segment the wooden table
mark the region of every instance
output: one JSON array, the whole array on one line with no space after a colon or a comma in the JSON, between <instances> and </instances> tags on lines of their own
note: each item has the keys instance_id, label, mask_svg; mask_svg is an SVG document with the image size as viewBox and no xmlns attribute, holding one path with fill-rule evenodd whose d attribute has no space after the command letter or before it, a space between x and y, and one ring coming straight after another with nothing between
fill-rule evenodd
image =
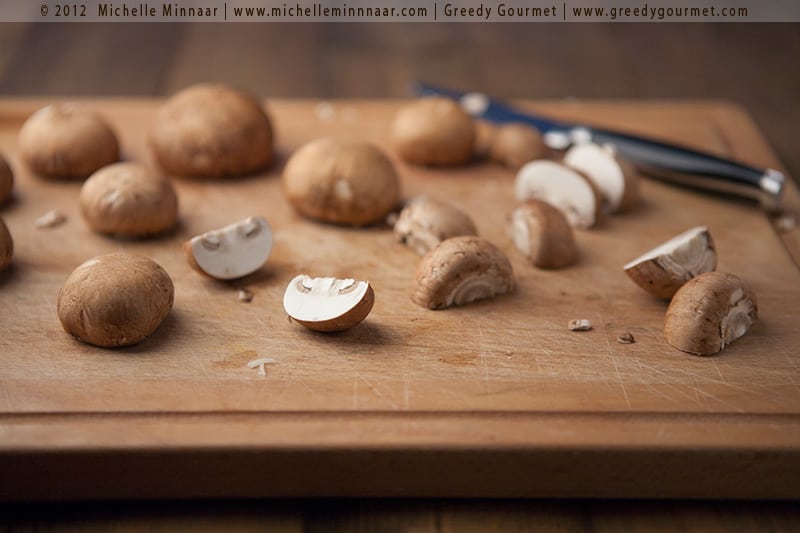
<instances>
[{"instance_id":1,"label":"wooden table","mask_svg":"<svg viewBox=\"0 0 800 533\"><path fill-rule=\"evenodd\" d=\"M561 272L538 272L525 264L503 233L503 218L512 205L512 173L484 164L443 172L400 165L406 196L424 192L446 196L473 213L480 231L510 253L521 286L516 295L460 309L435 313L415 307L405 295L418 258L395 243L386 229L340 230L296 218L279 194L279 165L263 176L223 184L177 180L183 220L179 231L155 241L123 242L92 235L81 221L75 201L79 185L47 183L30 176L15 159L19 177L17 201L2 212L18 242L15 268L4 276L0 317L14 317L2 339L4 400L0 440L4 498L367 495L438 496L797 497L800 435L796 311L798 273L784 246L797 246L797 231L778 236L756 208L647 181L643 207L578 236L583 258L576 268ZM718 242L721 268L745 277L759 294L762 319L750 334L714 358L695 358L669 348L660 335L665 305L640 292L619 270L622 263L677 232L694 224L708 224ZM156 336L137 348L112 352L81 346L61 332L54 314L55 293L70 269L92 255L121 248L150 255L166 267L177 284L176 308ZM582 119L662 136L765 165L780 166L744 112L727 104L541 103L529 105L566 118ZM320 260L330 264L326 273L371 278L378 294L374 312L363 326L334 337L312 334L287 323L277 302L287 281L298 271L319 268ZM266 215L278 231L274 258L262 273L229 286L200 279L184 264L176 247L191 234L255 213ZM312 102L275 101L268 103L279 133L278 149L284 157L313 136L367 137L382 144L395 102L335 101L336 118L321 122ZM145 136L157 102L137 100L96 100L89 103L109 117L120 133L127 158L148 160ZM0 144L13 154L16 128L43 101L7 100L0 103ZM32 219L54 205L68 213L68 224L47 232L33 230ZM263 378L245 366L249 359L269 355L280 361ZM594 320L595 329L585 335L566 332L566 321L579 315ZM235 300L236 287L253 289L257 298L248 306ZM613 341L622 330L634 332L638 343L625 347ZM788 197L793 209L798 196L793 186Z\"/></svg>"}]
</instances>

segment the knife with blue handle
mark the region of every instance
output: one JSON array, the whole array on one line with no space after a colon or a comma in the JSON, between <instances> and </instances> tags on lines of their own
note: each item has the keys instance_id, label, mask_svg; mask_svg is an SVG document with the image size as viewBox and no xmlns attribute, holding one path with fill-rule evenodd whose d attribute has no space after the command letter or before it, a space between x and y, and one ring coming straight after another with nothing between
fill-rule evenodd
<instances>
[{"instance_id":1,"label":"knife with blue handle","mask_svg":"<svg viewBox=\"0 0 800 533\"><path fill-rule=\"evenodd\" d=\"M619 154L633 162L641 172L671 182L702 189L722 192L756 200L767 210L773 212L780 210L785 181L784 175L775 169L762 169L693 149L640 136L589 126L564 123L517 110L510 106L494 100L480 93L461 92L416 81L413 87L415 93L421 96L444 96L458 101L466 111L475 117L496 123L521 122L533 126L543 134L545 142L551 149L564 150L574 143L591 141L600 144L612 144Z\"/></svg>"}]
</instances>

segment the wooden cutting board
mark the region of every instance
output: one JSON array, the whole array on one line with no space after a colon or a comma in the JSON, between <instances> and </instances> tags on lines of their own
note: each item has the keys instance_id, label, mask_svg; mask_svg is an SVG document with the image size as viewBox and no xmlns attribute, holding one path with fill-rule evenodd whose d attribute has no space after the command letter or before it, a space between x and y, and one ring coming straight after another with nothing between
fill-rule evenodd
<instances>
[{"instance_id":1,"label":"wooden cutting board","mask_svg":"<svg viewBox=\"0 0 800 533\"><path fill-rule=\"evenodd\" d=\"M539 271L526 264L504 232L504 218L513 205L513 173L489 164L437 171L398 164L406 197L426 193L445 198L472 214L481 233L509 253L518 281L518 291L509 296L450 310L431 311L415 306L407 296L419 257L396 243L388 228L344 229L300 219L282 198L279 175L286 157L302 143L320 136L372 140L386 146L388 124L400 101L333 101L329 117L312 101L270 101L280 159L270 171L251 178L219 182L175 180L180 199L180 228L156 240L122 241L93 234L82 221L77 204L80 184L48 182L30 175L16 156L16 134L25 117L48 101L0 99L0 149L11 157L17 176L15 200L0 211L16 241L13 269L0 276L0 495L4 499L43 498L298 496L492 496L797 497L800 493L800 277L781 239L796 247L797 231L779 236L757 207L645 180L643 206L577 235L581 256L578 266L560 271ZM688 355L670 348L661 335L666 304L647 295L626 278L621 265L668 238L694 225L708 225L719 248L719 269L742 276L757 292L761 317L750 333L713 358ZM82 345L62 331L54 311L58 291L70 271L91 256L121 250L149 255L170 273L176 288L175 308L154 336L136 347L112 351ZM746 113L723 103L532 103L525 104L550 114L659 136L766 166L780 166ZM341 334L316 334L288 321L280 304L287 281L300 272L371 280L377 294L374 309L364 324ZM192 235L256 214L266 216L275 231L275 248L266 268L245 279L227 284L203 278L187 266L179 244ZM150 161L145 139L159 102L150 100L89 100L117 129L126 159ZM35 230L34 219L54 207L68 215L64 226ZM587 317L596 326L590 332L568 332L568 320ZM246 364L262 356L276 359L263 376ZM250 304L237 301L238 288L248 288L256 295ZM623 346L615 341L622 332L632 332L637 343ZM788 200L796 206L797 192L792 183Z\"/></svg>"}]
</instances>

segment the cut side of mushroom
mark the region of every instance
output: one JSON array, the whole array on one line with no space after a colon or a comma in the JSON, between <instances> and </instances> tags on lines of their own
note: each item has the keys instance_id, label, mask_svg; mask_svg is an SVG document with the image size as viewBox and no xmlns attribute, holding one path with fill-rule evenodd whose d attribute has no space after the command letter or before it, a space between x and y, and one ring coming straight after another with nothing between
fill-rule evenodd
<instances>
[{"instance_id":1,"label":"cut side of mushroom","mask_svg":"<svg viewBox=\"0 0 800 533\"><path fill-rule=\"evenodd\" d=\"M270 254L273 240L270 226L264 218L256 216L238 222L194 237L183 245L190 265L200 272L214 278L226 280L239 278L253 273L263 266Z\"/></svg>"},{"instance_id":2,"label":"cut side of mushroom","mask_svg":"<svg viewBox=\"0 0 800 533\"><path fill-rule=\"evenodd\" d=\"M461 236L447 239L429 251L421 260L416 272L415 283L411 293L411 300L418 305L431 309L439 309L494 297L515 290L515 281L512 267L506 255L489 241L477 236Z\"/></svg>"},{"instance_id":3,"label":"cut side of mushroom","mask_svg":"<svg viewBox=\"0 0 800 533\"><path fill-rule=\"evenodd\" d=\"M581 171L595 184L602 196L604 212L614 213L634 205L639 199L639 186L638 175L632 164L619 156L612 145L602 145L589 142L577 144L567 151L563 161L566 165Z\"/></svg>"},{"instance_id":4,"label":"cut side of mushroom","mask_svg":"<svg viewBox=\"0 0 800 533\"><path fill-rule=\"evenodd\" d=\"M672 346L682 351L698 355L709 355L719 352L727 345L746 334L757 317L758 311L755 294L741 279L734 275L720 272L708 272L699 275L685 284L675 295L670 304L665 321L665 337Z\"/></svg>"},{"instance_id":5,"label":"cut side of mushroom","mask_svg":"<svg viewBox=\"0 0 800 533\"><path fill-rule=\"evenodd\" d=\"M713 239L707 227L699 226L688 230L640 256L624 266L624 270L633 281L647 292L661 298L669 299L689 280L702 273L712 271L716 268L717 258Z\"/></svg>"},{"instance_id":6,"label":"cut side of mushroom","mask_svg":"<svg viewBox=\"0 0 800 533\"><path fill-rule=\"evenodd\" d=\"M538 200L528 200L515 208L509 217L507 229L518 250L526 256L534 266L541 268L561 268L576 263L578 253L572 228L562 212L544 201Z\"/></svg>"},{"instance_id":7,"label":"cut side of mushroom","mask_svg":"<svg viewBox=\"0 0 800 533\"><path fill-rule=\"evenodd\" d=\"M571 225L579 229L588 229L595 225L600 215L600 196L592 182L579 171L558 163L546 160L537 160L525 164L518 172L515 184L515 191L517 200L540 199L552 205L562 211Z\"/></svg>"},{"instance_id":8,"label":"cut side of mushroom","mask_svg":"<svg viewBox=\"0 0 800 533\"><path fill-rule=\"evenodd\" d=\"M398 241L411 248L420 255L424 255L427 251L447 238L463 235L477 235L477 230L474 223L468 215L449 203L428 196L421 196L412 199L402 210L394 225L394 233Z\"/></svg>"},{"instance_id":9,"label":"cut side of mushroom","mask_svg":"<svg viewBox=\"0 0 800 533\"><path fill-rule=\"evenodd\" d=\"M283 302L284 308L289 317L312 330L327 332L342 331L350 328L362 322L372 309L374 302L374 291L368 282L351 279L339 279L331 277L321 277L313 278L302 273L291 280L285 291Z\"/></svg>"},{"instance_id":10,"label":"cut side of mushroom","mask_svg":"<svg viewBox=\"0 0 800 533\"><path fill-rule=\"evenodd\" d=\"M11 196L14 180L13 172L10 166L1 153L0 154L0 206Z\"/></svg>"}]
</instances>

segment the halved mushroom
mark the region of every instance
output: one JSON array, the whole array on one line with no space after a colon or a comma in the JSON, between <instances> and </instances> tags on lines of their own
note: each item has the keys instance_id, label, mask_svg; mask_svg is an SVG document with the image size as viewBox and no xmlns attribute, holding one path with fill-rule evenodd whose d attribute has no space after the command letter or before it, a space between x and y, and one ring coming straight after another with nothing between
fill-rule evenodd
<instances>
[{"instance_id":1,"label":"halved mushroom","mask_svg":"<svg viewBox=\"0 0 800 533\"><path fill-rule=\"evenodd\" d=\"M713 239L707 227L697 226L684 232L628 263L623 268L630 278L644 290L660 298L669 299L689 280L702 273L712 271L716 268L717 258Z\"/></svg>"},{"instance_id":2,"label":"halved mushroom","mask_svg":"<svg viewBox=\"0 0 800 533\"><path fill-rule=\"evenodd\" d=\"M716 353L732 342L748 332L758 313L756 298L752 290L737 276L720 272L708 272L699 275L685 284L675 295L667 311L665 323L665 337L672 346L682 351L698 355L708 355Z\"/></svg>"},{"instance_id":3,"label":"halved mushroom","mask_svg":"<svg viewBox=\"0 0 800 533\"><path fill-rule=\"evenodd\" d=\"M414 286L411 293L412 302L431 309L439 309L489 298L513 291L515 287L513 270L507 256L488 240L477 236L460 236L445 240L428 252L422 259L417 268Z\"/></svg>"},{"instance_id":4,"label":"halved mushroom","mask_svg":"<svg viewBox=\"0 0 800 533\"><path fill-rule=\"evenodd\" d=\"M603 145L588 142L577 144L567 151L563 161L566 165L579 170L586 174L598 188L602 197L604 210L608 213L614 213L632 206L639 200L639 186L638 175L632 164L618 155L614 147L608 144Z\"/></svg>"},{"instance_id":5,"label":"halved mushroom","mask_svg":"<svg viewBox=\"0 0 800 533\"><path fill-rule=\"evenodd\" d=\"M428 250L447 238L463 235L477 235L477 230L473 222L467 214L449 203L427 196L420 196L411 200L400 213L398 218L394 225L394 234L400 242L411 248L420 255L424 255Z\"/></svg>"},{"instance_id":6,"label":"halved mushroom","mask_svg":"<svg viewBox=\"0 0 800 533\"><path fill-rule=\"evenodd\" d=\"M255 272L268 260L272 246L272 233L269 225L264 218L256 216L248 218L222 228L199 235L184 243L184 248L189 264L200 272L214 278L227 280L239 278Z\"/></svg>"},{"instance_id":7,"label":"halved mushroom","mask_svg":"<svg viewBox=\"0 0 800 533\"><path fill-rule=\"evenodd\" d=\"M510 123L497 128L490 149L490 158L499 163L514 170L518 169L527 162L544 157L547 152L547 148L539 131L532 127L522 123Z\"/></svg>"},{"instance_id":8,"label":"halved mushroom","mask_svg":"<svg viewBox=\"0 0 800 533\"><path fill-rule=\"evenodd\" d=\"M600 196L594 184L583 174L579 171L558 163L546 160L537 160L525 164L519 171L516 178L515 189L517 200L540 199L545 201L562 211L572 226L581 229L587 229L595 225L600 216Z\"/></svg>"},{"instance_id":9,"label":"halved mushroom","mask_svg":"<svg viewBox=\"0 0 800 533\"><path fill-rule=\"evenodd\" d=\"M343 331L356 325L363 321L372 309L374 302L374 292L369 282L350 279L339 279L331 277L323 277L313 278L307 275L302 274L295 277L288 285L284 294L283 304L286 312L292 319L313 330L325 332Z\"/></svg>"},{"instance_id":10,"label":"halved mushroom","mask_svg":"<svg viewBox=\"0 0 800 533\"><path fill-rule=\"evenodd\" d=\"M571 265L577 260L578 253L572 228L563 213L546 202L539 200L529 200L516 207L509 217L507 229L517 248L527 257L534 266L541 268L559 268Z\"/></svg>"}]
</instances>

